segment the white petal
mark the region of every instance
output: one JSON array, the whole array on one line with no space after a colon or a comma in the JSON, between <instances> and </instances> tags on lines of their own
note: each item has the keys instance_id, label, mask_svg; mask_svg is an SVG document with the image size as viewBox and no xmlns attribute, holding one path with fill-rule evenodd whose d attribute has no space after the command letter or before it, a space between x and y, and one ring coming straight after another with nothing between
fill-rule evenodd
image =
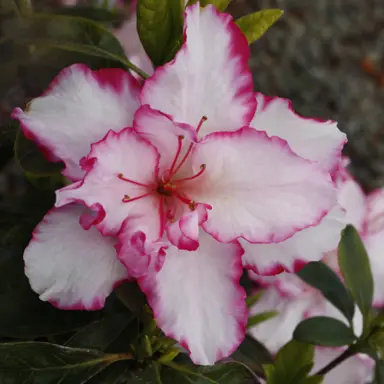
<instances>
[{"instance_id":1,"label":"white petal","mask_svg":"<svg viewBox=\"0 0 384 384\"><path fill-rule=\"evenodd\" d=\"M324 378L324 384L366 384L372 379L373 369L373 361L365 355L356 355L346 360L330 371ZM342 353L338 348L327 348L317 347L315 350L314 368L312 370L312 374L320 370Z\"/></svg>"},{"instance_id":2,"label":"white petal","mask_svg":"<svg viewBox=\"0 0 384 384\"><path fill-rule=\"evenodd\" d=\"M201 9L198 3L186 9L185 30L186 40L173 61L156 69L152 77L146 80L140 97L142 104L148 104L152 107L170 115L177 121L190 124L196 128L203 115L209 119L201 127L201 135L206 135L211 132L237 129L249 124L254 114L255 108L255 97L253 93L253 80L247 64L249 57L249 47L245 37L229 15L224 13L219 13L211 4Z\"/></svg>"},{"instance_id":3,"label":"white petal","mask_svg":"<svg viewBox=\"0 0 384 384\"><path fill-rule=\"evenodd\" d=\"M204 173L189 183L184 191L194 201L209 204L212 208L208 215L208 219L202 227L220 241L227 242L239 237L242 237L251 242L269 243L285 240L299 230L318 223L336 203L336 191L328 173L325 172L315 165L299 157L292 152L286 142L276 137L268 138L266 134L250 128L244 128L234 132L218 132L210 135L196 145L192 153L193 166L196 173L202 164L206 165Z\"/></svg>"},{"instance_id":4,"label":"white petal","mask_svg":"<svg viewBox=\"0 0 384 384\"><path fill-rule=\"evenodd\" d=\"M295 153L306 159L318 162L329 171L333 171L339 164L341 160L341 151L346 141L346 135L337 129L337 123L332 121L321 121L317 119L304 118L296 113L293 109L289 100L276 97L269 97L257 92L257 111L250 125L258 130L263 130L270 136L277 136L286 140Z\"/></svg>"},{"instance_id":5,"label":"white petal","mask_svg":"<svg viewBox=\"0 0 384 384\"><path fill-rule=\"evenodd\" d=\"M61 206L73 202L80 202L90 207L97 205L102 207L106 217L97 226L104 234L115 235L120 229L125 219L129 216L141 217L143 227L151 227L156 226L159 238L162 233L162 225L160 212L159 199L153 191L153 185L157 180L159 157L157 150L147 141L142 139L131 129L126 129L117 134L111 130L104 139L97 143L92 145L92 150L82 165L89 169L83 181L75 183L56 192L57 196L56 206ZM131 201L123 202L125 194L130 197ZM118 174L121 174L132 183L121 179ZM149 195L137 200L133 199L149 194ZM139 183L143 185L137 185L133 182Z\"/></svg>"},{"instance_id":6,"label":"white petal","mask_svg":"<svg viewBox=\"0 0 384 384\"><path fill-rule=\"evenodd\" d=\"M106 298L117 284L128 278L128 274L126 270L117 258L114 245L117 241L112 238L104 237L94 228L85 231L79 224L79 219L86 209L80 206L70 205L65 207L51 210L36 228L31 241L24 253L25 271L33 290L40 295L41 300L50 302L61 309L79 309L94 310L102 308Z\"/></svg>"},{"instance_id":7,"label":"white petal","mask_svg":"<svg viewBox=\"0 0 384 384\"><path fill-rule=\"evenodd\" d=\"M19 119L24 133L29 138L48 150L51 155L64 161L66 165L65 175L73 180L80 179L84 173L79 166L80 159L88 154L91 144L103 138L110 129L118 131L132 125L134 114L139 105L138 98L140 87L134 78L127 72L120 69L104 69L97 71L92 71L82 64L75 64L65 69L54 79L49 88L41 97L32 100L25 112L17 107L13 113L13 117Z\"/></svg>"},{"instance_id":8,"label":"white petal","mask_svg":"<svg viewBox=\"0 0 384 384\"><path fill-rule=\"evenodd\" d=\"M271 353L275 353L285 344L292 339L293 332L298 324L305 318L305 313L310 305L312 299L311 294L302 293L299 298L291 298L287 296L283 296L276 287L270 287L262 293L261 297L251 309L250 315L255 315L262 312L269 311L278 311L278 315L250 329L248 333L267 347Z\"/></svg>"},{"instance_id":9,"label":"white petal","mask_svg":"<svg viewBox=\"0 0 384 384\"><path fill-rule=\"evenodd\" d=\"M255 272L262 275L272 275L280 272L284 270L291 272L296 272L302 268L305 264L311 261L318 261L322 259L325 253L334 250L338 245L341 236L341 232L346 224L344 219L345 215L341 208L336 206L331 212L322 219L319 225L306 228L296 233L291 237L286 240L279 243L263 244L252 244L245 241L240 241L243 247L245 252L243 256L243 263L244 267L251 269Z\"/></svg>"},{"instance_id":10,"label":"white petal","mask_svg":"<svg viewBox=\"0 0 384 384\"><path fill-rule=\"evenodd\" d=\"M237 347L243 339L247 320L247 309L245 303L245 293L239 282L242 272L240 260L242 250L238 244L222 244L217 242L207 234L200 233L200 245L196 252L183 251L169 246L162 269L156 274L151 274L139 280L140 286L147 295L159 326L167 335L177 340L190 351L191 358L197 364L207 365L231 354Z\"/></svg>"}]
</instances>

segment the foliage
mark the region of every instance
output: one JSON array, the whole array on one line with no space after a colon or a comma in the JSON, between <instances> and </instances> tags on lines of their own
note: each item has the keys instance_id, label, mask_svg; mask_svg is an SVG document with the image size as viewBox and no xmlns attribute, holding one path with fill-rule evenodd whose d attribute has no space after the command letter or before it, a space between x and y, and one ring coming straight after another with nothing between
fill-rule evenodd
<instances>
[{"instance_id":1,"label":"foliage","mask_svg":"<svg viewBox=\"0 0 384 384\"><path fill-rule=\"evenodd\" d=\"M349 226L345 229L339 248L339 261L343 277L343 281L325 264L318 262L310 263L297 274L301 279L321 292L328 301L341 311L349 325L334 318L315 317L305 320L296 328L293 337L274 357L260 342L248 336L230 358L225 359L211 367L201 367L194 365L174 342L157 328L151 312L135 283L126 283L110 296L104 309L96 312L74 311L60 311L48 303L41 301L31 289L25 276L22 255L34 228L54 202L54 191L66 183L60 173L64 164L48 162L34 143L26 138L17 124L0 115L0 171L15 158L22 171L18 176L18 190L9 189L0 201L0 383L101 383L199 383L258 383L265 378L269 384L315 384L321 382L333 365L326 366L317 374L312 374L314 346L346 346L345 358L360 352L368 353L376 360L375 383L384 383L384 319L382 313L372 310L373 282L368 258L363 244L354 228ZM108 28L113 23L119 23L124 17L119 11L92 6L47 9L35 13L27 1L2 0L0 11L0 74L0 97L4 97L15 84L22 90L16 105L22 106L33 97L38 96L61 69L75 62L85 63L94 69L106 67L119 67L131 70L143 78L148 76L128 60L121 45ZM138 31L143 45L154 66L159 66L173 59L183 41L184 17L184 2L180 0L138 0ZM251 43L261 37L272 24L282 15L282 11L273 9L260 11L237 20L237 24ZM256 326L275 317L279 312L269 311L250 316L248 326ZM364 316L364 331L358 336L352 326L356 305ZM230 4L229 0L201 1L201 6L212 4L222 11ZM260 299L260 295L249 296L246 302L250 307Z\"/></svg>"}]
</instances>

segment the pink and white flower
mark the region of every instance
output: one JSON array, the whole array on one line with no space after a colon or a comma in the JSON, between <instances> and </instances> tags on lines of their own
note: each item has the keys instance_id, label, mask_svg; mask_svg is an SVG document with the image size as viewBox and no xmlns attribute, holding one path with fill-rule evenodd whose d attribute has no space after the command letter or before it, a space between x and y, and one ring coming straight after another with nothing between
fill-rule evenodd
<instances>
[{"instance_id":1,"label":"pink and white flower","mask_svg":"<svg viewBox=\"0 0 384 384\"><path fill-rule=\"evenodd\" d=\"M250 271L250 276L258 282L264 290L260 299L251 309L251 314L256 314L260 312L274 310L280 312L277 316L251 329L249 333L267 346L272 353L276 353L283 345L292 339L293 331L302 320L314 316L325 316L332 317L349 324L340 311L324 298L320 291L308 285L295 275L284 272L276 276L260 276ZM364 223L366 219L366 199L361 189L345 169L341 168L337 173L338 197L339 203L345 207L346 211L345 220L354 225L360 230L364 230ZM325 377L325 383L345 383L364 384L372 375L373 360L364 355L359 355L348 360ZM319 370L341 353L340 348L321 348L316 348L314 372ZM335 251L324 254L324 261L338 273L340 272ZM353 320L356 334L361 334L362 328L362 315L356 306L355 316Z\"/></svg>"},{"instance_id":2,"label":"pink and white flower","mask_svg":"<svg viewBox=\"0 0 384 384\"><path fill-rule=\"evenodd\" d=\"M114 285L127 278L136 278L147 296L159 326L188 349L195 363L210 364L230 354L242 340L247 319L247 310L244 300L245 294L239 283L242 272L242 249L238 239L252 243L268 243L286 240L302 229L318 224L336 204L336 194L330 168L324 167L315 159L304 159L293 152L285 140L248 126L254 117L256 102L248 66L249 50L247 41L229 15L221 14L212 6L201 8L196 4L186 10L186 40L173 61L155 70L142 89L129 73L118 70L91 71L83 66L75 65L63 71L43 96L32 101L25 112L17 108L12 116L20 120L24 133L38 143L52 160L62 159L66 166L64 172L74 183L58 191L56 208L44 218L25 253L26 272L33 287L43 300L49 300L60 307L99 308ZM324 145L336 165L339 153L332 149L336 144ZM339 146L344 137L335 136ZM91 276L97 276L96 281L88 282Z\"/></svg>"},{"instance_id":3,"label":"pink and white flower","mask_svg":"<svg viewBox=\"0 0 384 384\"><path fill-rule=\"evenodd\" d=\"M337 247L343 229L348 221L346 214L347 203L354 204L361 209L361 191L355 182L350 185L347 181L343 186L339 186L339 202L322 219L317 225L301 230L288 239L272 244L250 244L249 242L241 241L244 250L243 263L246 267L261 275L272 275L284 271L295 272L302 268L307 262L320 260L325 252L331 251ZM346 141L345 134L339 131L336 122L311 119L300 116L293 110L291 104L288 100L275 97L270 97L257 93L257 109L252 121L251 126L266 133L270 137L278 136L286 140L295 153L302 157L314 162L332 175L340 185L341 177L338 171L341 164L341 151ZM353 199L351 203L343 198L344 191L352 187L352 192L348 194L348 199Z\"/></svg>"}]
</instances>

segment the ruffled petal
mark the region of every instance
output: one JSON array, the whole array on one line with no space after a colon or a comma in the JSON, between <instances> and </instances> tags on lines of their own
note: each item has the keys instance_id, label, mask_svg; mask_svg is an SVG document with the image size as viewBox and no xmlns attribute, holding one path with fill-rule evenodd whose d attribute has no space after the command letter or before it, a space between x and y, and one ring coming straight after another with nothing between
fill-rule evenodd
<instances>
[{"instance_id":1,"label":"ruffled petal","mask_svg":"<svg viewBox=\"0 0 384 384\"><path fill-rule=\"evenodd\" d=\"M311 261L318 261L322 259L325 253L333 250L337 248L341 236L341 232L346 225L344 212L340 207L336 206L333 210L322 219L319 225L306 228L296 233L291 237L286 240L279 243L265 244L252 244L245 241L240 241L243 247L245 252L243 256L243 263L244 267L250 269L259 274L264 275L271 275L279 273L283 270L290 272L297 272L307 263Z\"/></svg>"},{"instance_id":2,"label":"ruffled petal","mask_svg":"<svg viewBox=\"0 0 384 384\"><path fill-rule=\"evenodd\" d=\"M234 132L219 132L211 134L195 146L192 155L193 166L196 172L204 164L206 169L201 175L188 183L186 191L188 196L195 201L207 204L212 207L207 220L203 225L204 229L220 241L229 242L238 237L242 237L251 242L269 243L285 240L298 231L312 225L317 225L324 216L336 203L336 191L328 173L313 164L299 157L292 152L286 142L276 137L270 138L264 133L250 128L244 128Z\"/></svg>"},{"instance_id":3,"label":"ruffled petal","mask_svg":"<svg viewBox=\"0 0 384 384\"><path fill-rule=\"evenodd\" d=\"M160 200L157 194L153 192L158 175L159 155L155 147L147 141L141 138L131 129L126 129L118 133L111 131L99 142L92 145L91 151L87 158L83 161L83 165L88 171L83 181L75 183L56 192L57 196L56 206L61 206L73 202L80 202L90 207L97 205L102 208L105 214L103 220L97 226L103 234L114 235L119 231L125 219L130 216L142 221L142 226L157 227L158 238L162 237L163 225L160 209Z\"/></svg>"},{"instance_id":4,"label":"ruffled petal","mask_svg":"<svg viewBox=\"0 0 384 384\"><path fill-rule=\"evenodd\" d=\"M276 97L269 97L257 92L257 109L254 117L250 125L258 130L264 131L270 136L276 136L286 140L295 153L306 159L320 163L322 167L330 172L334 171L341 162L341 152L343 147L347 141L346 135L337 128L337 123L332 121L323 121L316 119L306 118L299 115L294 111L289 100Z\"/></svg>"},{"instance_id":5,"label":"ruffled petal","mask_svg":"<svg viewBox=\"0 0 384 384\"><path fill-rule=\"evenodd\" d=\"M173 61L156 69L152 77L146 80L140 97L142 104L148 104L152 107L170 115L177 121L189 124L196 127L203 116L209 118L202 127L199 135L203 136L215 131L235 130L249 124L254 114L256 105L253 90L253 80L247 63L250 56L247 40L238 27L233 21L230 15L218 12L215 7L208 5L201 9L199 3L186 8L185 28L186 40Z\"/></svg>"},{"instance_id":6,"label":"ruffled petal","mask_svg":"<svg viewBox=\"0 0 384 384\"><path fill-rule=\"evenodd\" d=\"M25 272L30 282L32 289L39 294L41 300L50 302L61 309L75 309L96 310L103 307L106 298L112 291L115 286L128 278L128 273L125 267L118 260L114 246L116 239L109 237L104 237L94 228L85 231L79 224L79 218L87 208L77 205L70 205L65 207L51 210L44 218L34 231L32 240L24 252Z\"/></svg>"},{"instance_id":7,"label":"ruffled petal","mask_svg":"<svg viewBox=\"0 0 384 384\"><path fill-rule=\"evenodd\" d=\"M177 165L183 157L191 143L197 140L196 131L190 126L186 124L175 123L171 117L160 112L152 109L146 104L135 113L134 126L135 131L139 133L141 137L145 138L155 146L161 155L159 166L159 174L161 174L172 166L173 160L177 157Z\"/></svg>"},{"instance_id":8,"label":"ruffled petal","mask_svg":"<svg viewBox=\"0 0 384 384\"><path fill-rule=\"evenodd\" d=\"M217 242L207 234L200 233L200 247L194 252L181 251L174 247L168 249L162 269L158 272L139 279L139 283L143 291L147 294L150 305L154 311L156 320L160 328L169 336L180 342L188 350L193 361L197 364L208 365L231 354L241 342L244 336L247 319L247 309L245 303L245 293L239 282L242 273L241 260L241 248L238 243L228 244L222 244Z\"/></svg>"},{"instance_id":9,"label":"ruffled petal","mask_svg":"<svg viewBox=\"0 0 384 384\"><path fill-rule=\"evenodd\" d=\"M14 110L12 117L19 120L24 133L28 138L33 140L44 149L50 160L62 159L66 164L65 175L73 180L79 180L84 174L79 165L80 159L89 153L91 144L103 138L110 129L118 131L132 124L134 114L139 105L138 96L140 87L136 80L126 71L119 69L102 69L98 71L93 71L81 64L75 64L65 69L55 78L46 92L41 96L31 101L24 112L19 107Z\"/></svg>"}]
</instances>

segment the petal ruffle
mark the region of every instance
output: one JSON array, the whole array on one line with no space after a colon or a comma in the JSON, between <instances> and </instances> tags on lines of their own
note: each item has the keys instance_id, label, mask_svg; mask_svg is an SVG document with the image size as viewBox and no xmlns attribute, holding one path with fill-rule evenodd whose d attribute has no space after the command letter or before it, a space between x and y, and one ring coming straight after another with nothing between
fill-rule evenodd
<instances>
[{"instance_id":1,"label":"petal ruffle","mask_svg":"<svg viewBox=\"0 0 384 384\"><path fill-rule=\"evenodd\" d=\"M189 350L192 360L197 364L208 365L231 354L241 342L244 336L247 319L247 309L245 303L245 293L239 282L242 273L241 260L241 254L242 250L238 243L228 244L220 244L207 234L200 233L200 245L196 252L181 251L174 247L168 249L162 269L157 273L139 279L139 283L143 291L147 294L149 302L155 314L156 321L164 333L178 341Z\"/></svg>"},{"instance_id":2,"label":"petal ruffle","mask_svg":"<svg viewBox=\"0 0 384 384\"><path fill-rule=\"evenodd\" d=\"M279 273L283 270L290 272L296 272L302 268L305 264L311 261L318 261L322 259L325 253L333 250L337 248L341 236L341 232L346 224L344 210L337 206L320 221L319 225L306 228L296 233L291 237L286 240L279 243L265 244L252 244L245 241L240 241L244 249L243 262L244 267L252 270L256 273L262 275L271 275Z\"/></svg>"},{"instance_id":3,"label":"petal ruffle","mask_svg":"<svg viewBox=\"0 0 384 384\"><path fill-rule=\"evenodd\" d=\"M270 136L276 136L286 140L295 153L304 158L309 160L318 162L322 167L330 172L335 171L341 160L341 151L347 140L346 135L337 128L337 123L332 121L321 121L317 119L306 118L299 115L294 111L289 100L276 97L269 97L257 92L257 109L254 117L250 125L258 130L264 131Z\"/></svg>"},{"instance_id":4,"label":"petal ruffle","mask_svg":"<svg viewBox=\"0 0 384 384\"><path fill-rule=\"evenodd\" d=\"M256 104L253 92L253 82L251 73L248 67L248 62L250 54L247 40L233 20L230 15L218 12L215 7L208 5L201 9L198 3L186 8L185 31L186 40L174 60L156 69L152 77L146 80L140 97L142 104L149 104L152 108L157 109L172 116L175 121L189 124L196 127L204 115L209 119L204 123L200 131L203 136L215 131L222 131L235 130L249 124L254 114Z\"/></svg>"},{"instance_id":5,"label":"petal ruffle","mask_svg":"<svg viewBox=\"0 0 384 384\"><path fill-rule=\"evenodd\" d=\"M264 133L250 128L244 128L234 132L219 132L211 134L195 146L192 153L192 162L196 173L202 164L206 165L204 173L199 177L189 182L186 191L189 197L195 201L207 204L212 207L206 222L202 224L204 229L220 241L229 242L241 236L252 243L269 243L285 240L301 229L318 224L321 220L336 203L336 191L328 173L306 160L299 157L292 152L286 142L276 137L270 138Z\"/></svg>"},{"instance_id":6,"label":"petal ruffle","mask_svg":"<svg viewBox=\"0 0 384 384\"><path fill-rule=\"evenodd\" d=\"M128 278L128 273L125 267L118 260L114 246L116 239L104 237L94 228L85 231L79 224L79 218L87 209L78 205L70 205L65 207L51 210L44 218L34 231L32 240L24 252L25 272L30 282L32 289L39 294L41 300L50 302L61 309L77 309L96 310L103 307L106 298L117 284Z\"/></svg>"},{"instance_id":7,"label":"petal ruffle","mask_svg":"<svg viewBox=\"0 0 384 384\"><path fill-rule=\"evenodd\" d=\"M35 99L30 102L25 112L18 108L14 110L12 117L19 120L24 133L27 137L35 141L48 152L50 159L62 159L66 163L65 175L73 180L79 180L84 174L79 165L80 159L89 152L91 144L103 138L110 129L118 131L132 124L134 114L139 105L138 96L140 87L136 80L126 71L119 69L102 69L94 72L82 64L75 64L65 69L53 80L48 89L42 96Z\"/></svg>"},{"instance_id":8,"label":"petal ruffle","mask_svg":"<svg viewBox=\"0 0 384 384\"><path fill-rule=\"evenodd\" d=\"M118 133L111 131L100 142L93 144L90 154L82 163L88 171L82 182L77 182L56 192L57 196L56 206L61 206L73 202L80 202L90 207L97 205L102 208L106 215L101 222L96 224L103 234L114 235L119 231L123 223L128 216L135 216L138 223L140 217L143 226L157 227L158 239L163 233L163 224L160 212L160 200L153 191L158 175L159 154L154 146L147 141L141 138L131 129L126 129ZM125 196L129 201L122 202ZM139 196L146 196L136 200Z\"/></svg>"}]
</instances>

